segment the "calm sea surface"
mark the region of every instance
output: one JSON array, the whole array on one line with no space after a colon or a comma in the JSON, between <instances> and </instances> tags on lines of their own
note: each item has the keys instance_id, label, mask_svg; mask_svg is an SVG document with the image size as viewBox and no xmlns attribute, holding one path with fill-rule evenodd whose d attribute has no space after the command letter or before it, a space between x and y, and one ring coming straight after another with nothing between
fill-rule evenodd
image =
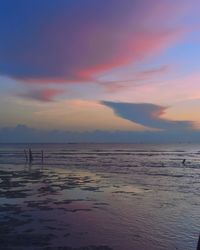
<instances>
[{"instance_id":1,"label":"calm sea surface","mask_svg":"<svg viewBox=\"0 0 200 250\"><path fill-rule=\"evenodd\" d=\"M0 144L0 220L3 228L0 232L0 244L5 247L1 249L45 249L63 247L73 247L77 250L87 246L94 246L90 249L137 250L189 250L196 249L200 228L200 145L187 144L169 145L98 144ZM33 154L33 161L31 165L26 162L24 150L31 147ZM44 162L42 165L41 150L44 150ZM186 158L185 164L181 163Z\"/></svg>"}]
</instances>

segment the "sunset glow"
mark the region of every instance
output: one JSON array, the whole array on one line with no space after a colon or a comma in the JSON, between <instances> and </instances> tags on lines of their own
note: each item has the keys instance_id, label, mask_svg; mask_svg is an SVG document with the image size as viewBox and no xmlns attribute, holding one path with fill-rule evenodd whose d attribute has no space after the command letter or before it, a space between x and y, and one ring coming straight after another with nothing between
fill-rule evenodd
<instances>
[{"instance_id":1,"label":"sunset glow","mask_svg":"<svg viewBox=\"0 0 200 250\"><path fill-rule=\"evenodd\" d=\"M199 2L195 0L134 1L130 0L94 1L89 0L81 1L38 1L11 1L1 1L0 14L1 18L0 29L1 36L0 51L0 102L1 128L14 128L20 124L30 128L50 130L55 129L65 131L93 131L97 130L108 131L156 131L159 127L155 122L153 126L141 124L130 116L125 118L116 111L105 106L103 102L158 105L166 108L160 117L169 121L184 121L191 124L188 128L189 132L196 133L199 128L200 119L198 115L198 111L200 96L200 76L198 71L200 66L200 51L199 47L200 33ZM77 112L77 102L81 103ZM173 128L177 130L177 125Z\"/></svg>"}]
</instances>

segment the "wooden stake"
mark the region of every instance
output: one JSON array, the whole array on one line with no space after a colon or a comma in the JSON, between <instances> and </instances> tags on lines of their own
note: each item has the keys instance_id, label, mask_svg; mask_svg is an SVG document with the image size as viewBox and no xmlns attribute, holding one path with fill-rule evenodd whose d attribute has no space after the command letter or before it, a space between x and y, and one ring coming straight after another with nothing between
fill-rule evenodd
<instances>
[{"instance_id":1,"label":"wooden stake","mask_svg":"<svg viewBox=\"0 0 200 250\"><path fill-rule=\"evenodd\" d=\"M26 162L28 162L28 157L27 152L24 148L24 151Z\"/></svg>"},{"instance_id":2,"label":"wooden stake","mask_svg":"<svg viewBox=\"0 0 200 250\"><path fill-rule=\"evenodd\" d=\"M31 148L29 148L29 163L32 163L33 159Z\"/></svg>"},{"instance_id":3,"label":"wooden stake","mask_svg":"<svg viewBox=\"0 0 200 250\"><path fill-rule=\"evenodd\" d=\"M42 165L44 162L44 151L42 149L41 153L42 159Z\"/></svg>"},{"instance_id":4,"label":"wooden stake","mask_svg":"<svg viewBox=\"0 0 200 250\"><path fill-rule=\"evenodd\" d=\"M198 245L197 246L197 250L200 250L200 234L199 236Z\"/></svg>"}]
</instances>

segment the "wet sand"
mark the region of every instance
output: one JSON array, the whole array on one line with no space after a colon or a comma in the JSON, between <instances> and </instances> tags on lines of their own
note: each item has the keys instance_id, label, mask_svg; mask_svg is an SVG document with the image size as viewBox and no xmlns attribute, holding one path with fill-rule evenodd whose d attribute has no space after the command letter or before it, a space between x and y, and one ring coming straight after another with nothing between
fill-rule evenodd
<instances>
[{"instance_id":1,"label":"wet sand","mask_svg":"<svg viewBox=\"0 0 200 250\"><path fill-rule=\"evenodd\" d=\"M0 243L1 249L47 249L88 250L108 250L113 249L105 245L88 245L73 247L67 245L79 245L79 238L86 237L88 232L83 230L84 226L77 225L75 232L71 225L72 221L71 214L84 213L88 214L97 209L101 209L108 204L99 202L94 198L89 196L89 192L101 192L100 188L98 185L99 180L93 176L81 173L76 173L63 170L41 169L30 169L30 166L25 166L24 170L20 169L16 170L14 166L10 166L8 170L0 170L0 198L1 202L0 211L1 224L0 231ZM79 193L72 195L77 197L71 198L71 191ZM71 236L72 240L68 240ZM82 223L81 221L76 223Z\"/></svg>"},{"instance_id":2,"label":"wet sand","mask_svg":"<svg viewBox=\"0 0 200 250\"><path fill-rule=\"evenodd\" d=\"M53 164L50 158L52 164L40 165L39 161L31 166L22 164L6 164L1 157L0 172L0 250L43 250L47 249L90 250L177 250L190 250L195 249L198 239L200 224L200 203L199 196L200 180L200 167L194 162L188 163L183 167L174 156L181 153L175 151L171 153L163 151L162 156L153 151L154 156L145 155L139 151L136 155L117 151L115 156L102 157L102 152L88 154L75 154L67 157L66 164ZM81 165L77 167L69 162L73 160ZM191 159L196 160L196 154L192 154ZM45 161L48 162L48 154ZM62 155L61 161L65 160Z\"/></svg>"}]
</instances>

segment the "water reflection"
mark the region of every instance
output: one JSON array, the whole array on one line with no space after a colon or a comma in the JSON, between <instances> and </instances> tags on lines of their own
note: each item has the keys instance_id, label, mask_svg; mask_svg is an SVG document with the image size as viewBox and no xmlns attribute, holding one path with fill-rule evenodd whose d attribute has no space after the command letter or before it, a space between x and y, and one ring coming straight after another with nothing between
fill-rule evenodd
<instances>
[{"instance_id":1,"label":"water reflection","mask_svg":"<svg viewBox=\"0 0 200 250\"><path fill-rule=\"evenodd\" d=\"M198 159L194 157L197 147L193 153L184 151L184 155L190 155L191 160L183 167L178 155L180 150L174 146L174 150L168 148L156 150L151 148L147 151L134 148L134 153L132 153L133 148L126 146L122 146L110 149L100 146L96 148L89 146L89 148L68 148L63 145L50 150L45 149L45 162L41 163L41 148L34 148L35 156L31 164L0 164L0 214L1 218L0 245L10 249L17 247L21 250L26 249L28 244L37 247L55 247L72 246L78 249L84 246L94 246L87 249L97 249L136 250L143 249L154 250L177 249L196 249L200 225L199 202L200 178L200 168L194 162ZM52 158L52 154L60 157L57 165ZM67 151L67 156L63 161L62 154L66 156ZM65 160L64 166L60 163ZM148 156L150 151L153 156ZM18 151L18 147L12 150ZM78 165L74 166L74 161Z\"/></svg>"}]
</instances>

